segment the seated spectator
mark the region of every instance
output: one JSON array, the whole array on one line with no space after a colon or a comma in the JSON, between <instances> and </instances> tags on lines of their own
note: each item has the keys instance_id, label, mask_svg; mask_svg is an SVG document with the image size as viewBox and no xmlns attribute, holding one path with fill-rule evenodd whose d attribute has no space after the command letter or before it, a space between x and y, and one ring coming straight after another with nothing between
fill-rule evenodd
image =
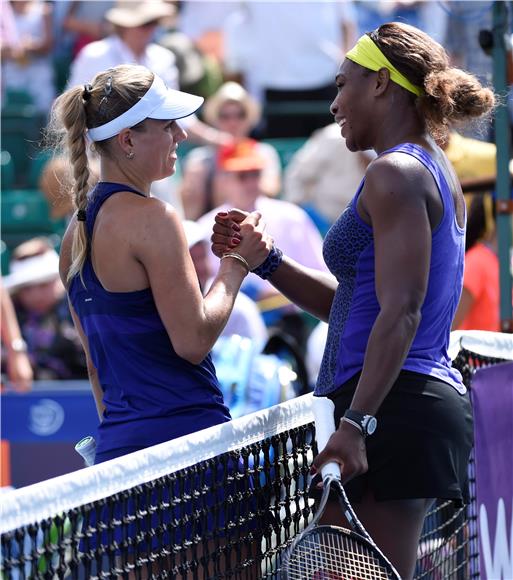
<instances>
[{"instance_id":1,"label":"seated spectator","mask_svg":"<svg viewBox=\"0 0 513 580\"><path fill-rule=\"evenodd\" d=\"M322 238L314 223L303 209L289 202L268 197L262 192L260 184L265 160L260 154L256 142L246 141L235 146L223 148L218 155L219 172L218 178L225 194L225 202L200 218L199 223L211 230L216 213L235 208L249 212L256 211L260 212L267 225L267 230L273 237L278 247L289 256L312 268L326 272L327 270L322 254ZM295 339L299 352L303 356L308 331L298 309L292 305L268 282L253 275L247 277L242 286L242 291L248 294L258 302L267 325L276 327L276 331L287 333ZM220 261L210 252L211 261L216 272Z\"/></svg>"},{"instance_id":2,"label":"seated spectator","mask_svg":"<svg viewBox=\"0 0 513 580\"><path fill-rule=\"evenodd\" d=\"M358 188L368 164L376 154L367 150L355 153L349 151L344 140L340 135L340 127L335 122L316 131L296 153L288 164L284 172L284 191L283 198L304 208L318 224L321 219L326 226L333 224L345 208Z\"/></svg>"},{"instance_id":3,"label":"seated spectator","mask_svg":"<svg viewBox=\"0 0 513 580\"><path fill-rule=\"evenodd\" d=\"M22 337L15 311L9 294L3 285L0 280L0 293L1 323L2 370L5 373L10 386L19 391L28 391L31 387L33 376L32 368L27 353L27 346Z\"/></svg>"},{"instance_id":4,"label":"seated spectator","mask_svg":"<svg viewBox=\"0 0 513 580\"><path fill-rule=\"evenodd\" d=\"M153 41L157 28L173 20L176 10L173 5L162 0L118 0L113 8L105 12L105 19L113 28L113 34L107 37L88 44L82 49L72 63L68 87L89 83L97 73L122 64L138 64L144 66L162 78L169 88L177 89L179 85L178 71L173 53L167 49ZM193 115L188 120L181 120L191 139L199 143L224 144L230 141L229 136L206 125Z\"/></svg>"},{"instance_id":5,"label":"seated spectator","mask_svg":"<svg viewBox=\"0 0 513 580\"><path fill-rule=\"evenodd\" d=\"M217 62L211 58L201 53L201 51L187 35L179 30L175 29L171 29L158 36L157 41L160 45L168 49L174 54L179 76L179 86L180 90L208 98L223 84L223 76L221 68Z\"/></svg>"},{"instance_id":6,"label":"seated spectator","mask_svg":"<svg viewBox=\"0 0 513 580\"><path fill-rule=\"evenodd\" d=\"M453 330L482 330L500 332L500 300L499 267L497 240L493 205L494 201L491 195L475 195L471 200L467 223L467 232L464 276L462 293L452 326Z\"/></svg>"},{"instance_id":7,"label":"seated spectator","mask_svg":"<svg viewBox=\"0 0 513 580\"><path fill-rule=\"evenodd\" d=\"M106 36L110 33L110 27L104 18L106 12L113 6L114 2L110 0L95 0L93 3L85 0L71 0L65 17L63 23L64 30L75 34L75 40L73 46L73 56L75 57L80 51L85 46L91 42L98 40Z\"/></svg>"},{"instance_id":8,"label":"seated spectator","mask_svg":"<svg viewBox=\"0 0 513 580\"><path fill-rule=\"evenodd\" d=\"M466 181L481 178L495 177L496 173L496 148L495 144L464 136L456 130L452 130L449 135L449 140L444 146L444 150L449 160L452 164L463 187Z\"/></svg>"},{"instance_id":9,"label":"seated spectator","mask_svg":"<svg viewBox=\"0 0 513 580\"><path fill-rule=\"evenodd\" d=\"M266 327L256 303L244 293L239 293L236 298L233 309L221 336L228 337L234 335L250 338L254 345L254 352L260 352L267 340L268 336ZM215 271L209 257L209 241L211 230L195 222L186 219L183 223L189 247L189 251L195 267L201 289L204 294L207 292L215 275Z\"/></svg>"},{"instance_id":10,"label":"seated spectator","mask_svg":"<svg viewBox=\"0 0 513 580\"><path fill-rule=\"evenodd\" d=\"M15 308L23 338L27 345L27 350L32 366L35 379L57 380L88 379L86 361L79 337L73 325L64 288L60 280L58 268L59 260L58 255L48 241L43 238L34 238L20 245L13 251L10 267L10 274L5 277L5 286L10 292Z\"/></svg>"},{"instance_id":11,"label":"seated spectator","mask_svg":"<svg viewBox=\"0 0 513 580\"><path fill-rule=\"evenodd\" d=\"M2 5L2 12L10 7L12 12L14 29L9 38L2 40L1 54L2 58L2 86L6 90L27 92L38 112L47 114L55 95L55 91L52 61L50 55L53 43L53 38L51 12L51 4L40 0L17 0L10 2L10 6Z\"/></svg>"},{"instance_id":12,"label":"seated spectator","mask_svg":"<svg viewBox=\"0 0 513 580\"><path fill-rule=\"evenodd\" d=\"M217 183L216 178L218 167L218 148L210 146L195 149L187 156L181 188L181 195L186 218L194 220L224 202L224 195L222 184ZM251 131L260 122L261 110L259 105L242 86L234 82L227 82L207 100L204 109L204 118L207 123L232 137L235 143L240 143L248 139ZM254 146L264 161L260 186L263 193L272 197L279 193L281 186L281 167L278 153L271 145L254 141Z\"/></svg>"}]
</instances>

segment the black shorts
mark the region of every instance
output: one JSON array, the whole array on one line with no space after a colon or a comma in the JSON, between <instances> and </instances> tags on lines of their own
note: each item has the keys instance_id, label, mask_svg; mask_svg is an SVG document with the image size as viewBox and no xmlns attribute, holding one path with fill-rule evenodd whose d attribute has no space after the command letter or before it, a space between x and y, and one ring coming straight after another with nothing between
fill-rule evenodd
<instances>
[{"instance_id":1,"label":"black shorts","mask_svg":"<svg viewBox=\"0 0 513 580\"><path fill-rule=\"evenodd\" d=\"M369 469L366 473L351 480L344 486L351 502L358 503L369 489L377 501L424 498L450 499L460 505L468 502L468 463L473 442L473 418L469 394L461 395L449 384L429 376L409 371L402 371L381 406L376 416L378 423L376 432L367 438L366 443ZM335 404L335 417L336 425L349 407L355 391L359 377L359 372L336 391L328 395ZM315 487L317 475L312 484L312 495L316 496Z\"/></svg>"}]
</instances>

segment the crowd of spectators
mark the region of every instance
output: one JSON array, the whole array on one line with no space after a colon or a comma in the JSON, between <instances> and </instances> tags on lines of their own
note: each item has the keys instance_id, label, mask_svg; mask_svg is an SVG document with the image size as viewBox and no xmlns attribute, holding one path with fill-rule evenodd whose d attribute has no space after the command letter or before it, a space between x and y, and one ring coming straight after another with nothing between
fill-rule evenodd
<instances>
[{"instance_id":1,"label":"crowd of spectators","mask_svg":"<svg viewBox=\"0 0 513 580\"><path fill-rule=\"evenodd\" d=\"M175 206L186 221L189 244L204 288L218 264L208 250L208 233L215 211L232 206L261 212L280 248L310 267L326 270L322 257L322 237L351 199L373 154L349 152L328 110L335 93L334 77L339 63L359 35L387 21L400 20L420 27L448 48L455 64L477 75L486 84L491 85L492 57L479 47L479 29L491 27L491 2L336 1L260 2L133 0L124 1L38 0L1 0L2 102L13 106L22 99L34 106L40 120L48 115L53 99L63 88L90 82L96 73L122 63L140 63L159 75L169 86L203 95L207 102L200 113L183 123L189 137L176 175L156 183L151 193ZM38 238L13 249L9 274L4 284L10 292L35 378L86 378L85 365L55 268L57 243L54 237L50 243ZM252 276L243 287L238 321L227 329L254 328L254 339L264 344L270 328L290 335L303 355L308 356L312 382L326 335L320 326L307 343L312 324L269 285ZM491 144L492 122L476 127L455 127L446 151L462 180L495 173L495 150ZM70 184L69 169L57 155L41 171L39 187L47 198L52 218L68 220L73 210L62 191ZM301 138L305 143L288 163L278 153L279 140ZM483 229L471 254L494 252L494 231ZM498 288L498 268L490 269L490 287ZM479 315L463 325L478 326ZM32 277L21 277L31 265ZM469 274L467 292L474 293ZM472 212L479 211L474 197ZM498 301L498 290L489 292Z\"/></svg>"}]
</instances>

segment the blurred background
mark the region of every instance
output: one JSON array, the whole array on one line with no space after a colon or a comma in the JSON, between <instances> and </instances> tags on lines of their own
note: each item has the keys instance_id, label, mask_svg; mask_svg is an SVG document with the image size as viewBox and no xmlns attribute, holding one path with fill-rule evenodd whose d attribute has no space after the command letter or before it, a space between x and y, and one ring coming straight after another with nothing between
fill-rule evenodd
<instances>
[{"instance_id":1,"label":"blurred background","mask_svg":"<svg viewBox=\"0 0 513 580\"><path fill-rule=\"evenodd\" d=\"M468 210L467 261L464 290L453 329L507 331L508 316L501 315L501 282L511 292L511 270L500 267L499 248L509 255L511 242L511 201L503 215L510 235L497 236L497 154L508 181L509 147L513 115L510 94L511 3L483 1L317 1L312 2L202 1L1 0L1 140L2 406L2 486L22 486L83 467L83 462L72 446L94 430L98 420L88 382L84 356L69 313L63 287L58 276L58 253L61 239L73 209L68 193L72 177L66 161L43 138L54 97L72 85L89 83L97 72L122 63L141 63L162 77L169 86L204 96L207 101L195 118L183 122L190 138L180 146L177 174L154 184L152 194L174 205L183 217L190 249L202 287L206 290L217 266L207 244L215 208L256 200L279 246L304 264L323 269L322 238L351 199L373 154L369 152L349 153L328 110L335 93L334 76L345 53L360 35L394 19L411 24L428 33L446 47L453 64L474 74L487 86L497 86L497 60L492 29L499 19L506 33L503 51L503 115L475 125L452 127L445 147L465 190ZM226 400L236 417L312 390L324 347L326 326L297 310L267 283L247 279L231 320L213 353ZM235 160L244 161L245 170L228 178L222 169ZM504 144L497 150L498 132Z\"/></svg>"}]
</instances>

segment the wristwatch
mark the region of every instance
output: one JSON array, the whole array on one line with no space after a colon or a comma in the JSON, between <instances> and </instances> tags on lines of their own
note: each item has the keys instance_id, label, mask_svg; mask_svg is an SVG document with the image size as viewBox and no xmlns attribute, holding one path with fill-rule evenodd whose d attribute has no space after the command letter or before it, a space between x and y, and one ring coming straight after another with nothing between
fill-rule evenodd
<instances>
[{"instance_id":1,"label":"wristwatch","mask_svg":"<svg viewBox=\"0 0 513 580\"><path fill-rule=\"evenodd\" d=\"M345 421L351 424L360 430L361 434L365 437L371 435L376 431L377 425L377 420L374 416L367 414L362 413L354 410L349 409L345 411L344 415L340 421Z\"/></svg>"}]
</instances>

